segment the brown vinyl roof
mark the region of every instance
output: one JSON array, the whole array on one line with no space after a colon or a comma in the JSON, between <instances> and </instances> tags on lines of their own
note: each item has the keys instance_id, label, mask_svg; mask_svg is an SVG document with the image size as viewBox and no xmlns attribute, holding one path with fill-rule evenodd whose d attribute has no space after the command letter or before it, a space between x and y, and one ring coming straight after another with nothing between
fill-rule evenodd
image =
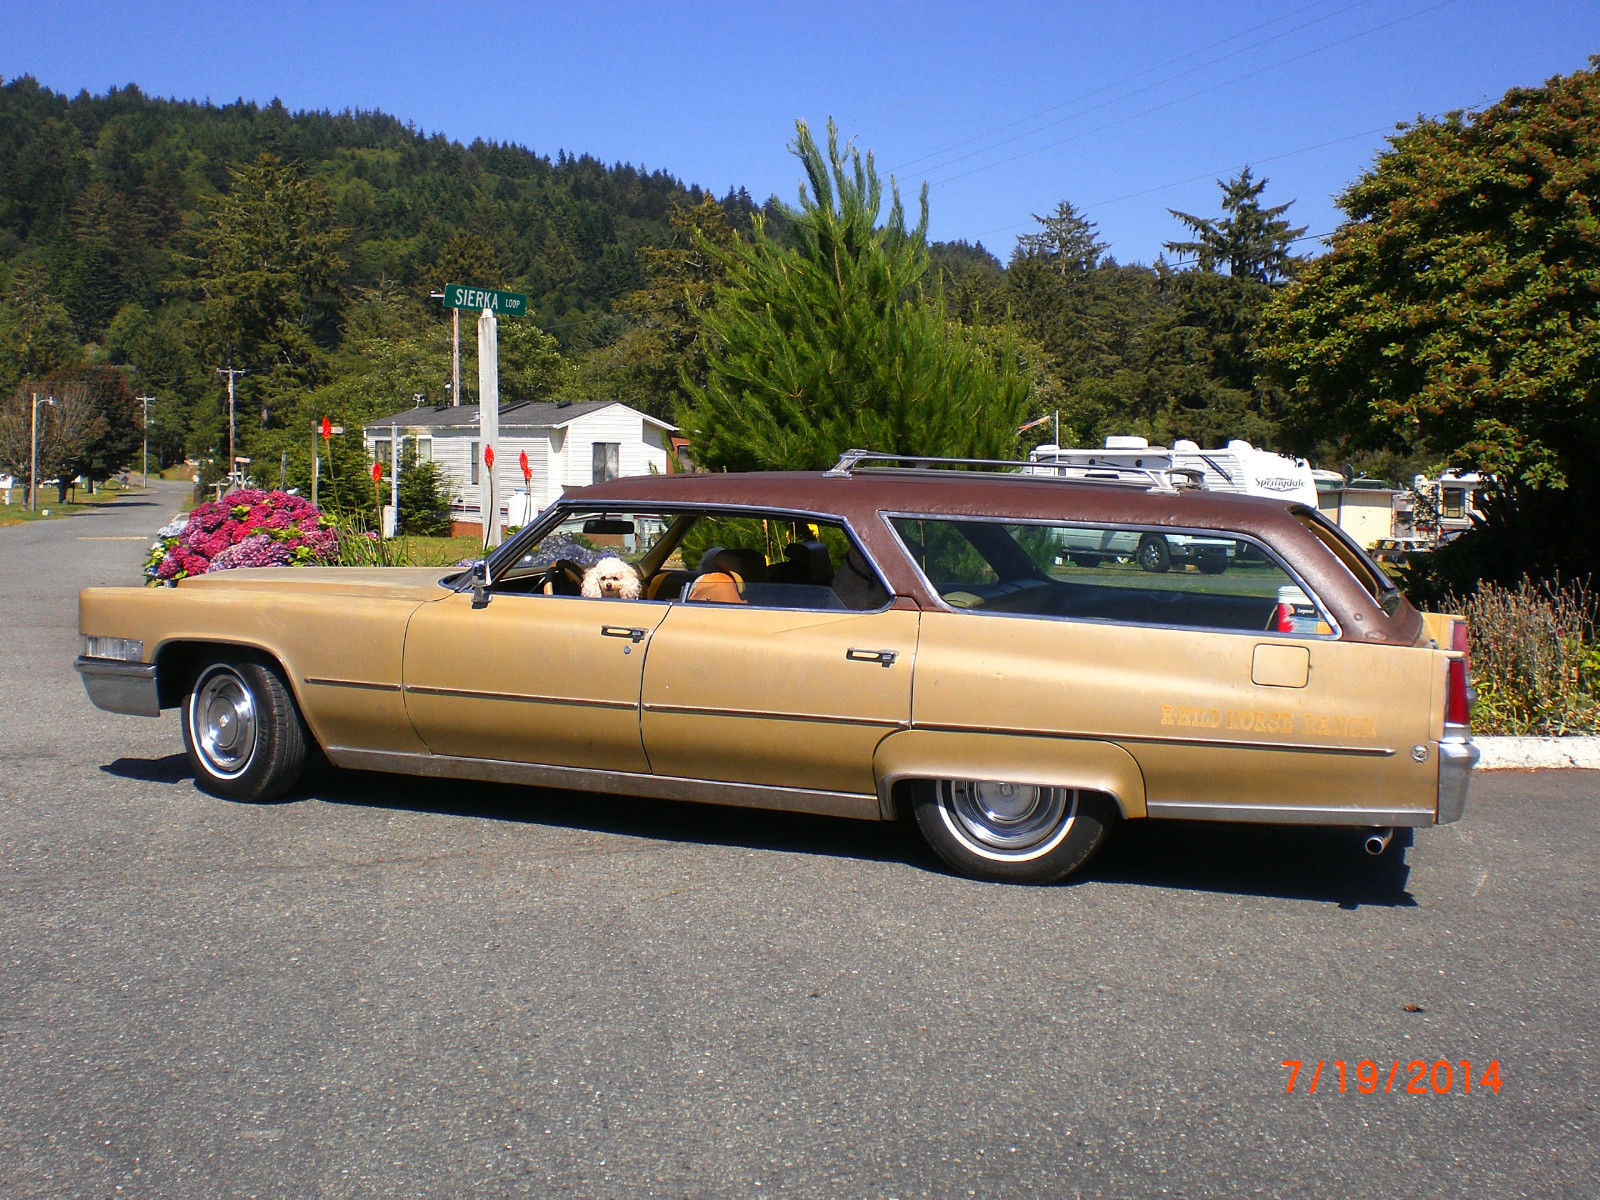
<instances>
[{"instance_id":1,"label":"brown vinyl roof","mask_svg":"<svg viewBox=\"0 0 1600 1200\"><path fill-rule=\"evenodd\" d=\"M622 478L569 492L565 499L661 503L737 504L842 515L856 520L880 512L907 512L982 517L1004 516L1089 523L1113 520L1156 526L1215 526L1245 533L1279 527L1290 507L1285 501L1198 490L1154 491L1142 484L1080 482L1041 476L1007 475L951 470L866 470L839 478L815 471L736 474L697 473Z\"/></svg>"}]
</instances>

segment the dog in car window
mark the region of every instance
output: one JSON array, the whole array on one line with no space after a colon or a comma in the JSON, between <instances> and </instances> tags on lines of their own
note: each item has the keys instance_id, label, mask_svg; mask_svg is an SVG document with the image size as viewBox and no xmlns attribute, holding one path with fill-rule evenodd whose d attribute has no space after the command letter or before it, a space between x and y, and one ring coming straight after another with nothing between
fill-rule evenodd
<instances>
[{"instance_id":1,"label":"dog in car window","mask_svg":"<svg viewBox=\"0 0 1600 1200\"><path fill-rule=\"evenodd\" d=\"M614 556L605 556L587 569L582 580L581 595L590 598L609 598L638 599L641 592L641 581L639 575L629 564Z\"/></svg>"}]
</instances>

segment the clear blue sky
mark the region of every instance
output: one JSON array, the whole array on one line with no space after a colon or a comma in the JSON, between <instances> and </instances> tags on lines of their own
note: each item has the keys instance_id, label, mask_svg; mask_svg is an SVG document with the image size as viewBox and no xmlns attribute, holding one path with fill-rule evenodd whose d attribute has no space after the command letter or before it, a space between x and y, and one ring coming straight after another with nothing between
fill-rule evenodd
<instances>
[{"instance_id":1,"label":"clear blue sky","mask_svg":"<svg viewBox=\"0 0 1600 1200\"><path fill-rule=\"evenodd\" d=\"M1508 89L1579 69L1600 49L1600 0L1090 0L887 3L800 2L478 3L72 2L29 4L5 0L0 75L30 74L67 95L134 83L151 95L216 101L280 99L292 109L376 108L457 140L507 140L553 156L559 148L661 169L721 194L734 185L792 201L800 171L786 150L797 117L820 129L830 115L911 198L929 180L932 237L981 241L1004 260L1017 237L1065 197L1087 212L1121 261L1151 261L1182 230L1165 211L1216 212L1216 180L1249 165L1270 179L1266 202L1296 201L1289 215L1317 235L1338 224L1332 198L1371 162L1395 123L1495 101Z\"/></svg>"}]
</instances>

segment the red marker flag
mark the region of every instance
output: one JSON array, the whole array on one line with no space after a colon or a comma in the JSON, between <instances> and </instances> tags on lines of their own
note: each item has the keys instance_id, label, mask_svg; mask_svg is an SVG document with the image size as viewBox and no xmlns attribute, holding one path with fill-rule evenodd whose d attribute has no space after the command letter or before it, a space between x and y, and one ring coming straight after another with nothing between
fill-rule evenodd
<instances>
[{"instance_id":1,"label":"red marker flag","mask_svg":"<svg viewBox=\"0 0 1600 1200\"><path fill-rule=\"evenodd\" d=\"M492 470L495 456L492 446L486 446L484 450L484 459L485 465Z\"/></svg>"},{"instance_id":2,"label":"red marker flag","mask_svg":"<svg viewBox=\"0 0 1600 1200\"><path fill-rule=\"evenodd\" d=\"M527 454L524 449L520 454L519 458L521 470L525 478L525 482L531 483L531 468Z\"/></svg>"},{"instance_id":3,"label":"red marker flag","mask_svg":"<svg viewBox=\"0 0 1600 1200\"><path fill-rule=\"evenodd\" d=\"M331 440L332 430L331 420L325 416L321 422L320 430L322 438L326 441Z\"/></svg>"},{"instance_id":4,"label":"red marker flag","mask_svg":"<svg viewBox=\"0 0 1600 1200\"><path fill-rule=\"evenodd\" d=\"M372 478L375 484L380 483L382 476L382 465L378 462L374 462L371 469Z\"/></svg>"}]
</instances>

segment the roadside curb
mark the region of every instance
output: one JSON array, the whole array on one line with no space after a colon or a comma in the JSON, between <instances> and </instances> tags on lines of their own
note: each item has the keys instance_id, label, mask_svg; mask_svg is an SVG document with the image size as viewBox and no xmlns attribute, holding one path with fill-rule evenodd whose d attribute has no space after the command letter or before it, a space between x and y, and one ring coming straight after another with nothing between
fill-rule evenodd
<instances>
[{"instance_id":1,"label":"roadside curb","mask_svg":"<svg viewBox=\"0 0 1600 1200\"><path fill-rule=\"evenodd\" d=\"M1476 769L1483 770L1516 769L1600 769L1600 737L1586 736L1582 737L1476 737L1472 740L1482 754Z\"/></svg>"}]
</instances>

